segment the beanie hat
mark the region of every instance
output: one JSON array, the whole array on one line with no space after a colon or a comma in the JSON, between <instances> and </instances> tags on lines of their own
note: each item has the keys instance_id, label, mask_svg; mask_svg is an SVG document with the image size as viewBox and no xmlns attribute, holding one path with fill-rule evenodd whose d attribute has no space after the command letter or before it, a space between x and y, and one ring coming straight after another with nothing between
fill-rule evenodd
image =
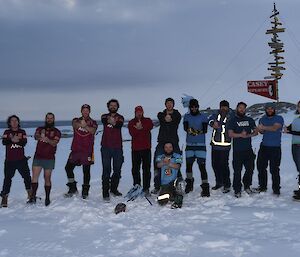
<instances>
[{"instance_id":1,"label":"beanie hat","mask_svg":"<svg viewBox=\"0 0 300 257\"><path fill-rule=\"evenodd\" d=\"M136 106L135 109L135 113L140 112L142 112L143 114L144 111L142 106Z\"/></svg>"},{"instance_id":2,"label":"beanie hat","mask_svg":"<svg viewBox=\"0 0 300 257\"><path fill-rule=\"evenodd\" d=\"M229 108L229 102L225 100L222 100L220 103L220 107L224 106Z\"/></svg>"},{"instance_id":3,"label":"beanie hat","mask_svg":"<svg viewBox=\"0 0 300 257\"><path fill-rule=\"evenodd\" d=\"M267 103L265 105L265 109L271 108L275 110L275 104L272 102Z\"/></svg>"},{"instance_id":4,"label":"beanie hat","mask_svg":"<svg viewBox=\"0 0 300 257\"><path fill-rule=\"evenodd\" d=\"M199 107L199 104L197 99L191 99L189 103L189 107L190 107L194 106Z\"/></svg>"}]
</instances>

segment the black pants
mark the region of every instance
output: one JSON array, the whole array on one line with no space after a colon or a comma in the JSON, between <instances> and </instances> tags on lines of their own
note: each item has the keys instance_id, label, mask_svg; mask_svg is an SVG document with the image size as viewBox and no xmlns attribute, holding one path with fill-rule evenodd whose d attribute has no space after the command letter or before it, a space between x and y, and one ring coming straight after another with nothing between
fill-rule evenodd
<instances>
[{"instance_id":1,"label":"black pants","mask_svg":"<svg viewBox=\"0 0 300 257\"><path fill-rule=\"evenodd\" d=\"M91 165L82 165L83 173L83 184L85 185L89 185L90 181L90 169ZM73 179L75 178L74 174L74 170L77 165L68 161L65 167L65 168L67 175L68 179Z\"/></svg>"},{"instance_id":2,"label":"black pants","mask_svg":"<svg viewBox=\"0 0 300 257\"><path fill-rule=\"evenodd\" d=\"M158 202L160 205L164 205L168 203L169 201L173 201L178 204L182 205L183 199L183 194L182 194L178 192L177 191L174 185L174 181L169 184L165 185L161 185L159 193L159 196L166 195L164 194L169 194L170 197L166 199L158 200Z\"/></svg>"},{"instance_id":3,"label":"black pants","mask_svg":"<svg viewBox=\"0 0 300 257\"><path fill-rule=\"evenodd\" d=\"M298 177L298 183L300 186L300 144L292 144L292 154L294 162L295 162L296 168L299 174Z\"/></svg>"},{"instance_id":4,"label":"black pants","mask_svg":"<svg viewBox=\"0 0 300 257\"><path fill-rule=\"evenodd\" d=\"M269 164L270 166L270 172L272 176L272 189L277 192L280 188L280 173L279 175L280 168L279 168L281 161L281 148L279 147L270 147L261 145L258 154L257 164L259 184L260 188L267 189L267 183L268 179L267 174L267 168Z\"/></svg>"},{"instance_id":5,"label":"black pants","mask_svg":"<svg viewBox=\"0 0 300 257\"><path fill-rule=\"evenodd\" d=\"M164 153L164 143L158 143L158 145L157 145L154 153L154 157L153 159L154 163L153 168L154 166L154 185L155 189L159 190L160 188L161 182L160 184L161 176L161 172L158 168L156 164L156 160L158 156ZM174 154L175 153L182 154L182 152L179 147L178 143L173 143Z\"/></svg>"},{"instance_id":6,"label":"black pants","mask_svg":"<svg viewBox=\"0 0 300 257\"><path fill-rule=\"evenodd\" d=\"M215 174L216 184L216 185L223 186L226 188L230 188L231 184L230 178L229 159L229 155L230 149L222 150L218 150L212 149L212 154L211 158L212 162L212 166Z\"/></svg>"},{"instance_id":7,"label":"black pants","mask_svg":"<svg viewBox=\"0 0 300 257\"><path fill-rule=\"evenodd\" d=\"M140 169L142 163L143 177L143 189L147 191L150 187L151 173L150 169L151 167L151 152L150 148L145 150L136 151L132 151L132 167L133 185L137 184L141 185L141 178Z\"/></svg>"},{"instance_id":8,"label":"black pants","mask_svg":"<svg viewBox=\"0 0 300 257\"><path fill-rule=\"evenodd\" d=\"M245 169L245 172L242 180L243 182L244 188L249 188L252 184L252 179L254 167L255 159L255 154L254 154L252 149L244 151L234 151L233 154L233 165L234 173L233 182L233 186L235 193L241 192L242 185L241 180L241 173L244 165Z\"/></svg>"},{"instance_id":9,"label":"black pants","mask_svg":"<svg viewBox=\"0 0 300 257\"><path fill-rule=\"evenodd\" d=\"M196 159L201 175L201 179L203 183L207 183L208 181L208 175L206 169L206 160L204 158L190 157L188 158L186 158L186 168L187 178L189 178L189 176L192 176L193 171L192 168L195 161ZM189 173L190 175L188 175Z\"/></svg>"},{"instance_id":10,"label":"black pants","mask_svg":"<svg viewBox=\"0 0 300 257\"><path fill-rule=\"evenodd\" d=\"M29 170L27 159L22 159L24 160L10 161L5 161L4 166L4 179L3 186L1 194L2 196L10 193L10 191L12 180L15 174L15 171L18 170L24 181L25 186L26 190L30 190L31 188L31 183L30 168Z\"/></svg>"}]
</instances>

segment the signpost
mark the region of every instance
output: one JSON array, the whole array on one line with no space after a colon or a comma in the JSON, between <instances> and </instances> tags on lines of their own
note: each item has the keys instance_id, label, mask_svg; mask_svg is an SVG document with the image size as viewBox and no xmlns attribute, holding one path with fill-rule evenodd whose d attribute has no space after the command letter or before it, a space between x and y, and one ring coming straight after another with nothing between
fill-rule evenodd
<instances>
[{"instance_id":1,"label":"signpost","mask_svg":"<svg viewBox=\"0 0 300 257\"><path fill-rule=\"evenodd\" d=\"M283 74L282 71L287 69L281 65L285 65L284 58L285 57L278 55L285 52L284 48L283 50L284 45L279 38L278 33L282 33L286 29L278 26L282 26L282 24L279 20L278 16L279 12L276 8L275 2L274 5L273 14L269 17L273 20L271 20L272 28L267 30L266 34L272 34L271 42L267 43L272 50L270 53L274 58L274 62L267 63L271 66L267 69L271 71L271 76L264 77L265 80L247 81L248 92L252 93L273 99L279 101L278 88L278 80L282 78Z\"/></svg>"}]
</instances>

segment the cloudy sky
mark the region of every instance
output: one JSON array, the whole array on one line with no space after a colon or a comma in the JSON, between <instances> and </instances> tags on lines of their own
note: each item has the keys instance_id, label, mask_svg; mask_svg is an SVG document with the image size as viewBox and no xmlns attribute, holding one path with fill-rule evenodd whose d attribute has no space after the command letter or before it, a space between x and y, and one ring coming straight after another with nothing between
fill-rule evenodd
<instances>
[{"instance_id":1,"label":"cloudy sky","mask_svg":"<svg viewBox=\"0 0 300 257\"><path fill-rule=\"evenodd\" d=\"M199 99L202 108L215 107L220 100L228 99L234 107L238 101L242 100L250 104L265 101L262 97L248 94L246 90L246 80L262 79L268 74L267 64L271 59L267 42L271 38L264 33L270 26L269 19L273 6L273 1L269 0L80 0L0 0L0 120L4 120L9 114L18 113L23 120L40 120L48 110L54 112L59 120L70 119L78 114L83 103L92 104L92 116L97 119L106 109L106 101L113 97L118 98L121 105L120 112L127 118L132 117L134 105L143 105L147 116L155 117L157 112L163 108L164 99L170 96L174 98L181 112L180 96L185 93ZM299 20L300 0L278 0L277 5L287 32L281 35L286 49L287 70L280 84L280 100L295 102L300 99L299 89L300 71L300 35Z\"/></svg>"}]
</instances>

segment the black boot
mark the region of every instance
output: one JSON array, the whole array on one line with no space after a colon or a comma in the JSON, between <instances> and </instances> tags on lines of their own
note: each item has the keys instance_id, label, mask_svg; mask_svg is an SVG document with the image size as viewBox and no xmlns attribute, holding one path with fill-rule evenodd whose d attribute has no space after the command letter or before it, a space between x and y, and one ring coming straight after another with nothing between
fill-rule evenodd
<instances>
[{"instance_id":1,"label":"black boot","mask_svg":"<svg viewBox=\"0 0 300 257\"><path fill-rule=\"evenodd\" d=\"M223 187L224 186L220 185L216 184L216 185L212 187L212 190L217 190Z\"/></svg>"},{"instance_id":2,"label":"black boot","mask_svg":"<svg viewBox=\"0 0 300 257\"><path fill-rule=\"evenodd\" d=\"M74 182L70 182L66 184L69 188L69 190L65 195L65 197L72 197L73 195L78 193L77 186L76 187L77 182L75 180Z\"/></svg>"},{"instance_id":3,"label":"black boot","mask_svg":"<svg viewBox=\"0 0 300 257\"><path fill-rule=\"evenodd\" d=\"M172 209L181 208L182 206L183 200L183 196L181 195L176 195L174 201L171 206Z\"/></svg>"},{"instance_id":4,"label":"black boot","mask_svg":"<svg viewBox=\"0 0 300 257\"><path fill-rule=\"evenodd\" d=\"M122 196L122 193L117 190L119 189L114 189L116 190L111 190L111 193L115 196Z\"/></svg>"},{"instance_id":5,"label":"black boot","mask_svg":"<svg viewBox=\"0 0 300 257\"><path fill-rule=\"evenodd\" d=\"M7 195L2 195L1 207L5 208L8 207L8 195L6 194Z\"/></svg>"},{"instance_id":6,"label":"black boot","mask_svg":"<svg viewBox=\"0 0 300 257\"><path fill-rule=\"evenodd\" d=\"M300 190L296 191L296 193L294 193L293 198L295 200L300 201Z\"/></svg>"},{"instance_id":7,"label":"black boot","mask_svg":"<svg viewBox=\"0 0 300 257\"><path fill-rule=\"evenodd\" d=\"M26 190L27 194L27 200L29 200L31 198L32 194L32 189L28 189Z\"/></svg>"},{"instance_id":8,"label":"black boot","mask_svg":"<svg viewBox=\"0 0 300 257\"><path fill-rule=\"evenodd\" d=\"M190 178L186 178L185 182L186 180L186 184L185 193L187 194L192 191L193 191L194 178L188 179Z\"/></svg>"},{"instance_id":9,"label":"black boot","mask_svg":"<svg viewBox=\"0 0 300 257\"><path fill-rule=\"evenodd\" d=\"M209 183L203 183L201 186L202 190L201 195L201 197L210 197Z\"/></svg>"},{"instance_id":10,"label":"black boot","mask_svg":"<svg viewBox=\"0 0 300 257\"><path fill-rule=\"evenodd\" d=\"M89 193L90 185L82 185L82 198L85 199L87 198Z\"/></svg>"},{"instance_id":11,"label":"black boot","mask_svg":"<svg viewBox=\"0 0 300 257\"><path fill-rule=\"evenodd\" d=\"M31 183L32 190L31 192L31 196L27 203L31 204L35 204L36 202L36 194L38 187L38 183Z\"/></svg>"},{"instance_id":12,"label":"black boot","mask_svg":"<svg viewBox=\"0 0 300 257\"><path fill-rule=\"evenodd\" d=\"M44 186L45 190L45 196L46 194L45 201L45 206L46 206L50 205L51 201L50 202L50 197L51 185L49 186L44 185L46 186Z\"/></svg>"},{"instance_id":13,"label":"black boot","mask_svg":"<svg viewBox=\"0 0 300 257\"><path fill-rule=\"evenodd\" d=\"M300 196L300 176L298 176L299 181L298 184L299 182L298 186L298 190L294 190L293 192L296 196L297 195L299 194Z\"/></svg>"},{"instance_id":14,"label":"black boot","mask_svg":"<svg viewBox=\"0 0 300 257\"><path fill-rule=\"evenodd\" d=\"M103 198L105 201L109 201L110 199L109 190L110 186L109 183L109 179L103 179L102 182L102 192Z\"/></svg>"},{"instance_id":15,"label":"black boot","mask_svg":"<svg viewBox=\"0 0 300 257\"><path fill-rule=\"evenodd\" d=\"M111 193L115 196L123 196L121 195L123 194L118 191L119 179L117 176L112 176L111 181L111 190L110 188Z\"/></svg>"}]
</instances>

